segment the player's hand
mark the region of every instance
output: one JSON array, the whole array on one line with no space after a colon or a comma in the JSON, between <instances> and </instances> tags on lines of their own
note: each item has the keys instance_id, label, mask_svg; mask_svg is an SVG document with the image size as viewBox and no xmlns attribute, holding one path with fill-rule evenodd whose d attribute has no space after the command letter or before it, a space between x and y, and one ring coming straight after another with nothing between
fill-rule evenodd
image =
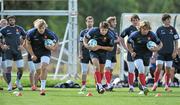
<instances>
[{"instance_id":1,"label":"player's hand","mask_svg":"<svg viewBox=\"0 0 180 105\"><path fill-rule=\"evenodd\" d=\"M98 46L92 47L91 48L92 51L96 51L102 48L100 47L102 46L96 45Z\"/></svg>"},{"instance_id":2,"label":"player's hand","mask_svg":"<svg viewBox=\"0 0 180 105\"><path fill-rule=\"evenodd\" d=\"M18 50L22 50L21 51L24 49L23 45L19 45L18 48Z\"/></svg>"},{"instance_id":3,"label":"player's hand","mask_svg":"<svg viewBox=\"0 0 180 105\"><path fill-rule=\"evenodd\" d=\"M34 55L32 55L31 58L34 62L35 61L37 60L37 57Z\"/></svg>"},{"instance_id":4,"label":"player's hand","mask_svg":"<svg viewBox=\"0 0 180 105\"><path fill-rule=\"evenodd\" d=\"M134 58L136 55L136 53L135 52L131 52L131 56Z\"/></svg>"},{"instance_id":5,"label":"player's hand","mask_svg":"<svg viewBox=\"0 0 180 105\"><path fill-rule=\"evenodd\" d=\"M173 51L172 56L173 59L176 58L177 52L175 51Z\"/></svg>"},{"instance_id":6,"label":"player's hand","mask_svg":"<svg viewBox=\"0 0 180 105\"><path fill-rule=\"evenodd\" d=\"M79 59L83 59L83 58L82 54L79 54Z\"/></svg>"},{"instance_id":7,"label":"player's hand","mask_svg":"<svg viewBox=\"0 0 180 105\"><path fill-rule=\"evenodd\" d=\"M46 49L54 51L56 50L56 47L54 46L45 46Z\"/></svg>"},{"instance_id":8,"label":"player's hand","mask_svg":"<svg viewBox=\"0 0 180 105\"><path fill-rule=\"evenodd\" d=\"M9 46L5 44L0 47L4 50L10 49L9 48Z\"/></svg>"},{"instance_id":9,"label":"player's hand","mask_svg":"<svg viewBox=\"0 0 180 105\"><path fill-rule=\"evenodd\" d=\"M116 54L120 54L121 53L120 48L117 48L116 53Z\"/></svg>"},{"instance_id":10,"label":"player's hand","mask_svg":"<svg viewBox=\"0 0 180 105\"><path fill-rule=\"evenodd\" d=\"M159 51L160 49L159 50L158 46L154 46L154 47L150 49L150 51L155 52Z\"/></svg>"}]
</instances>

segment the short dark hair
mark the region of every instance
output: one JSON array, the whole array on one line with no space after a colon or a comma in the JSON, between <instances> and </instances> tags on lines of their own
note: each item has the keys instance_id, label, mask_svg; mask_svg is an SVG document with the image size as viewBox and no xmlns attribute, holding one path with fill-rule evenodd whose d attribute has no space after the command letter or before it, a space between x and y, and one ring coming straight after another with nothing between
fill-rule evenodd
<instances>
[{"instance_id":1,"label":"short dark hair","mask_svg":"<svg viewBox=\"0 0 180 105\"><path fill-rule=\"evenodd\" d=\"M164 20L169 19L172 17L168 14L163 14L162 19L162 21L166 21Z\"/></svg>"},{"instance_id":2,"label":"short dark hair","mask_svg":"<svg viewBox=\"0 0 180 105\"><path fill-rule=\"evenodd\" d=\"M140 20L139 16L136 14L135 14L131 16L131 22L133 19L137 19Z\"/></svg>"},{"instance_id":3,"label":"short dark hair","mask_svg":"<svg viewBox=\"0 0 180 105\"><path fill-rule=\"evenodd\" d=\"M95 19L91 16L87 16L86 19L86 21L90 20L94 20Z\"/></svg>"},{"instance_id":4,"label":"short dark hair","mask_svg":"<svg viewBox=\"0 0 180 105\"><path fill-rule=\"evenodd\" d=\"M16 18L14 15L9 15L5 18L8 20L11 18L17 19Z\"/></svg>"},{"instance_id":5,"label":"short dark hair","mask_svg":"<svg viewBox=\"0 0 180 105\"><path fill-rule=\"evenodd\" d=\"M109 27L109 23L105 22L107 21L102 21L101 23L100 21L99 28L103 28L108 29Z\"/></svg>"}]
</instances>

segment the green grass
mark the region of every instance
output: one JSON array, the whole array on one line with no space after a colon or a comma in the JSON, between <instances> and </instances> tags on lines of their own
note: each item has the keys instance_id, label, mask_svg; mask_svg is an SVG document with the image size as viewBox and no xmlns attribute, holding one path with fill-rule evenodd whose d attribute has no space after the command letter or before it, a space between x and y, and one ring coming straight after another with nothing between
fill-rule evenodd
<instances>
[{"instance_id":1,"label":"green grass","mask_svg":"<svg viewBox=\"0 0 180 105\"><path fill-rule=\"evenodd\" d=\"M168 93L163 90L163 88L158 88L157 92L150 92L147 97L143 95L138 95L138 89L136 88L134 93L128 93L128 88L124 88L114 89L114 92L106 92L103 94L98 94L95 90L94 88L88 88L88 91L92 92L93 96L89 97L86 96L87 92L83 95L79 95L78 93L79 89L59 89L47 88L47 95L45 96L41 96L39 95L39 91L30 91L30 88L25 88L24 92L23 90L22 92L22 96L18 97L13 94L6 91L7 90L1 91L0 92L0 105L180 105L180 88L172 88L173 92ZM158 92L162 94L162 96L160 97L155 97L155 96Z\"/></svg>"}]
</instances>

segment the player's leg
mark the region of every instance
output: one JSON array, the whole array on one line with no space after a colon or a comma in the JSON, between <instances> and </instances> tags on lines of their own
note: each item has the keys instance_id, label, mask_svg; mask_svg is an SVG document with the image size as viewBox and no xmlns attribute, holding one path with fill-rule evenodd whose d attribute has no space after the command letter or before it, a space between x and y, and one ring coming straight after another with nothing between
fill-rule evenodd
<instances>
[{"instance_id":1,"label":"player's leg","mask_svg":"<svg viewBox=\"0 0 180 105\"><path fill-rule=\"evenodd\" d=\"M127 60L128 72L128 80L129 88L129 92L133 92L134 91L134 87L133 84L134 86L134 81L135 73L134 75L135 67L134 62L132 58L130 53L128 52L127 56Z\"/></svg>"},{"instance_id":2,"label":"player's leg","mask_svg":"<svg viewBox=\"0 0 180 105\"><path fill-rule=\"evenodd\" d=\"M134 85L133 87L134 83L134 75L135 67L134 62L127 61L129 62L127 62L128 66L128 71L129 69L128 74L128 78L129 88L129 92L133 92L134 90Z\"/></svg>"},{"instance_id":3,"label":"player's leg","mask_svg":"<svg viewBox=\"0 0 180 105\"><path fill-rule=\"evenodd\" d=\"M146 81L145 70L144 63L142 59L136 59L134 62L135 65L138 70L139 74L140 85L141 84L142 85L142 89L143 89L145 95L147 95L147 94L149 91L146 86Z\"/></svg>"},{"instance_id":4,"label":"player's leg","mask_svg":"<svg viewBox=\"0 0 180 105\"><path fill-rule=\"evenodd\" d=\"M88 63L81 63L81 65L80 63L81 67L82 79L82 86L81 91L86 91L86 83L87 75L88 67Z\"/></svg>"},{"instance_id":5,"label":"player's leg","mask_svg":"<svg viewBox=\"0 0 180 105\"><path fill-rule=\"evenodd\" d=\"M11 78L12 64L13 61L11 60L5 60L6 69L5 73L6 81L8 85L8 91L12 91L12 87Z\"/></svg>"},{"instance_id":6,"label":"player's leg","mask_svg":"<svg viewBox=\"0 0 180 105\"><path fill-rule=\"evenodd\" d=\"M16 84L18 89L21 90L23 90L22 86L20 81L22 77L24 68L24 63L23 59L18 60L16 61L16 65L18 69L17 74Z\"/></svg>"},{"instance_id":7,"label":"player's leg","mask_svg":"<svg viewBox=\"0 0 180 105\"><path fill-rule=\"evenodd\" d=\"M158 86L159 79L160 75L163 65L164 62L163 61L164 57L160 55L158 55L156 62L156 69L154 73L154 84L152 88L152 91L156 91L156 89Z\"/></svg>"},{"instance_id":8,"label":"player's leg","mask_svg":"<svg viewBox=\"0 0 180 105\"><path fill-rule=\"evenodd\" d=\"M101 78L100 65L99 58L100 60L99 55L99 54L94 52L90 52L90 55L92 62L93 65L95 70L93 71L95 71L94 74L95 79L96 83L96 87L99 94L100 92L100 94L104 92L104 90L101 82Z\"/></svg>"},{"instance_id":9,"label":"player's leg","mask_svg":"<svg viewBox=\"0 0 180 105\"><path fill-rule=\"evenodd\" d=\"M41 59L41 73L40 77L41 81L41 86L40 91L41 89L40 95L45 95L45 88L46 84L47 74L48 70L47 72L47 66L49 65L50 61L50 57L48 56L42 56Z\"/></svg>"},{"instance_id":10,"label":"player's leg","mask_svg":"<svg viewBox=\"0 0 180 105\"><path fill-rule=\"evenodd\" d=\"M29 71L30 71L29 76L31 88L31 90L35 91L36 90L35 81L35 73L36 69L34 64L33 61L28 61Z\"/></svg>"},{"instance_id":11,"label":"player's leg","mask_svg":"<svg viewBox=\"0 0 180 105\"><path fill-rule=\"evenodd\" d=\"M170 71L172 67L172 63L174 62L170 61L165 61L165 91L171 92L169 91L171 91L169 87L170 75Z\"/></svg>"}]
</instances>

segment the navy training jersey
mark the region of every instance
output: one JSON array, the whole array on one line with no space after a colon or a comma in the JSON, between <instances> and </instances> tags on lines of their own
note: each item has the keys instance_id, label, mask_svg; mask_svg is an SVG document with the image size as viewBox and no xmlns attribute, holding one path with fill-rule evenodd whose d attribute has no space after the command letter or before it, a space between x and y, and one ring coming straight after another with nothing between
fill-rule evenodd
<instances>
[{"instance_id":1,"label":"navy training jersey","mask_svg":"<svg viewBox=\"0 0 180 105\"><path fill-rule=\"evenodd\" d=\"M51 55L51 51L45 48L45 44L44 43L45 39L50 39L54 41L54 42L58 42L58 38L56 34L53 32L47 29L44 30L46 31L42 34L40 34L36 28L31 28L33 29L28 30L27 35L27 40L31 42L30 43L32 47L32 49L34 53L36 56L40 56L44 55L49 56Z\"/></svg>"},{"instance_id":2,"label":"navy training jersey","mask_svg":"<svg viewBox=\"0 0 180 105\"><path fill-rule=\"evenodd\" d=\"M8 45L9 46L11 50L17 50L18 49L20 44L21 44L20 40L21 38L25 39L26 38L26 34L25 30L20 26L16 25L14 26L7 26L2 28L0 32L5 40L4 40L6 45Z\"/></svg>"},{"instance_id":3,"label":"navy training jersey","mask_svg":"<svg viewBox=\"0 0 180 105\"><path fill-rule=\"evenodd\" d=\"M137 31L139 30L134 26L132 25L128 27L129 28L124 29L120 36L123 38L127 36L128 34L128 38L132 32Z\"/></svg>"},{"instance_id":4,"label":"navy training jersey","mask_svg":"<svg viewBox=\"0 0 180 105\"><path fill-rule=\"evenodd\" d=\"M114 40L112 36L113 36L111 32L110 33L109 29L106 35L102 35L100 32L100 29L96 27L96 28L91 29L86 35L85 37L88 39L95 39L96 40L98 45L103 46L108 46L113 47L114 45ZM94 52L106 52L106 51L101 49L96 51Z\"/></svg>"},{"instance_id":5,"label":"navy training jersey","mask_svg":"<svg viewBox=\"0 0 180 105\"><path fill-rule=\"evenodd\" d=\"M133 45L133 48L136 53L140 53L143 54L147 52L151 52L146 46L146 44L149 42L147 41L152 41L156 43L158 46L160 43L160 42L159 38L155 35L156 34L151 31L149 31L147 35L141 35L140 31L136 31L134 32L130 35L128 39L128 43Z\"/></svg>"},{"instance_id":6,"label":"navy training jersey","mask_svg":"<svg viewBox=\"0 0 180 105\"><path fill-rule=\"evenodd\" d=\"M92 29L93 28L88 29L88 28L85 29L80 32L80 37L79 41L82 43L83 43L83 39L85 35L86 35L88 31ZM82 49L80 50L82 50L84 54L88 54L89 56L89 50L87 48L86 49L84 45L82 45Z\"/></svg>"},{"instance_id":7,"label":"navy training jersey","mask_svg":"<svg viewBox=\"0 0 180 105\"><path fill-rule=\"evenodd\" d=\"M156 32L156 33L158 37L161 41L163 45L163 46L158 52L158 53L163 54L169 54L173 53L174 47L174 41L179 39L179 36L175 28L171 26L170 27L166 27L162 26L158 28Z\"/></svg>"},{"instance_id":8,"label":"navy training jersey","mask_svg":"<svg viewBox=\"0 0 180 105\"><path fill-rule=\"evenodd\" d=\"M116 30L110 29L109 28L109 32L112 34L109 34L113 36L110 36L114 39L112 40L116 40L118 36L118 34ZM114 47L112 51L111 51L107 53L111 53L114 57L115 53L116 55L117 43L114 43Z\"/></svg>"}]
</instances>

